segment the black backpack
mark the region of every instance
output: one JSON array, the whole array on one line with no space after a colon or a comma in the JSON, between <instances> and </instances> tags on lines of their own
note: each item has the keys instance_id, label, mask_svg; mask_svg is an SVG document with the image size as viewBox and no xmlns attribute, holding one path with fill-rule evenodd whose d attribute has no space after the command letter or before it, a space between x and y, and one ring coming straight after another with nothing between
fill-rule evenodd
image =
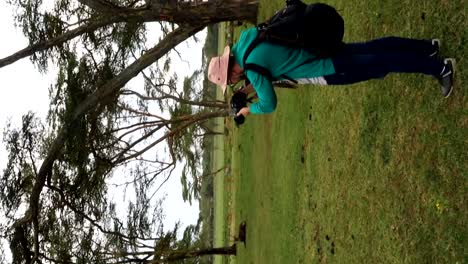
<instances>
[{"instance_id":1,"label":"black backpack","mask_svg":"<svg viewBox=\"0 0 468 264\"><path fill-rule=\"evenodd\" d=\"M268 69L253 63L246 63L247 58L255 47L261 42L265 41L281 45L306 49L317 56L317 59L330 57L340 51L343 46L344 25L344 21L335 8L323 3L314 3L308 5L299 0L286 0L286 7L279 11L264 23L256 25L259 33L256 39L250 44L245 53L243 59L244 70L253 70L273 81L271 74ZM295 83L298 83L285 75L279 77L289 80Z\"/></svg>"}]
</instances>

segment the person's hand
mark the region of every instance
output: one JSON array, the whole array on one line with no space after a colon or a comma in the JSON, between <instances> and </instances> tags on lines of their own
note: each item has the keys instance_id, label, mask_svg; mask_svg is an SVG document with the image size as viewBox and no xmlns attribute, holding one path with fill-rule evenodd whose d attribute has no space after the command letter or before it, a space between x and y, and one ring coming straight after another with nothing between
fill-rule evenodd
<instances>
[{"instance_id":1,"label":"person's hand","mask_svg":"<svg viewBox=\"0 0 468 264\"><path fill-rule=\"evenodd\" d=\"M243 107L237 114L237 116L243 115L245 117L250 114L250 110L249 107Z\"/></svg>"},{"instance_id":2,"label":"person's hand","mask_svg":"<svg viewBox=\"0 0 468 264\"><path fill-rule=\"evenodd\" d=\"M248 95L249 94L256 91L254 89L252 85L253 84L248 84L248 85L243 87L240 91Z\"/></svg>"},{"instance_id":3,"label":"person's hand","mask_svg":"<svg viewBox=\"0 0 468 264\"><path fill-rule=\"evenodd\" d=\"M256 92L252 85L253 84L249 84L246 86L242 87L239 91L247 95L249 95L253 93L253 96L252 94L251 99L258 99L257 93Z\"/></svg>"}]
</instances>

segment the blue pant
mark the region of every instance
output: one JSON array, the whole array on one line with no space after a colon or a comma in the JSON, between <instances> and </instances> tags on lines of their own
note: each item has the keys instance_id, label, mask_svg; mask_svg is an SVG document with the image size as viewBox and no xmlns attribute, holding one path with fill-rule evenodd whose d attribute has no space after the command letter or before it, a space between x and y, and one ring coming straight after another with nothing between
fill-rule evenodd
<instances>
[{"instance_id":1,"label":"blue pant","mask_svg":"<svg viewBox=\"0 0 468 264\"><path fill-rule=\"evenodd\" d=\"M338 85L349 84L384 77L389 73L393 72L398 73L420 73L439 77L444 67L443 61L434 56L429 56L436 51L436 47L429 40L421 40L393 37L387 37L366 42L346 44L343 50L332 58L336 73L331 75L323 76L329 85Z\"/></svg>"}]
</instances>

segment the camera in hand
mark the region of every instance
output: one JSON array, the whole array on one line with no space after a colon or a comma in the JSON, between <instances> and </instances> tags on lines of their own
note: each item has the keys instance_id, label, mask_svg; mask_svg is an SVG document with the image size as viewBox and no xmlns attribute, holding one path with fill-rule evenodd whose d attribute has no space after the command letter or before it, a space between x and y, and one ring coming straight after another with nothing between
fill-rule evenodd
<instances>
[{"instance_id":1,"label":"camera in hand","mask_svg":"<svg viewBox=\"0 0 468 264\"><path fill-rule=\"evenodd\" d=\"M247 103L252 101L246 96L248 95L240 91L236 91L231 98L231 103L230 101L231 108L231 112L234 116L234 120L237 125L241 125L245 122L245 118L242 114L238 116L237 114L243 107L247 107Z\"/></svg>"}]
</instances>

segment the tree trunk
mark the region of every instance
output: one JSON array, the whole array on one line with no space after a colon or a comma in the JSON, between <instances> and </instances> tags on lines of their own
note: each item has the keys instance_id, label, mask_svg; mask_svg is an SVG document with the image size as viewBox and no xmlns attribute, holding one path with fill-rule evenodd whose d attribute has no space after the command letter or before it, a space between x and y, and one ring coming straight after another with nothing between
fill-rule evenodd
<instances>
[{"instance_id":1,"label":"tree trunk","mask_svg":"<svg viewBox=\"0 0 468 264\"><path fill-rule=\"evenodd\" d=\"M68 31L54 38L39 42L31 45L7 57L0 59L0 68L6 66L31 55L37 52L43 51L59 45L77 37L83 34L92 32L102 27L111 25L115 23L126 22L130 21L143 23L148 22L161 21L172 22L178 24L182 27L189 25L196 25L204 27L211 23L216 23L224 21L237 21L246 20L255 23L257 14L258 4L258 0L231 0L229 1L217 1L203 2L197 5L190 5L190 3L184 3L188 6L177 6L173 7L165 6L157 6L150 9L124 9L118 8L113 12L109 12L90 18L90 22L84 24L75 29Z\"/></svg>"},{"instance_id":2,"label":"tree trunk","mask_svg":"<svg viewBox=\"0 0 468 264\"><path fill-rule=\"evenodd\" d=\"M151 264L168 263L185 259L203 256L208 255L236 255L237 251L236 250L236 244L231 245L233 246L218 248L211 248L195 250L191 250L180 252L175 252L171 253L168 257L162 260L154 260L150 262Z\"/></svg>"},{"instance_id":3,"label":"tree trunk","mask_svg":"<svg viewBox=\"0 0 468 264\"><path fill-rule=\"evenodd\" d=\"M209 24L224 21L247 21L254 24L256 23L258 4L258 0L226 0L222 1L214 1L202 2L195 5L189 2L181 3L174 7L162 6L151 7L152 12L136 10L133 12L128 12L129 17L138 17L140 16L146 19L157 19L160 21L165 21L179 24L189 23L187 24L200 23Z\"/></svg>"}]
</instances>

